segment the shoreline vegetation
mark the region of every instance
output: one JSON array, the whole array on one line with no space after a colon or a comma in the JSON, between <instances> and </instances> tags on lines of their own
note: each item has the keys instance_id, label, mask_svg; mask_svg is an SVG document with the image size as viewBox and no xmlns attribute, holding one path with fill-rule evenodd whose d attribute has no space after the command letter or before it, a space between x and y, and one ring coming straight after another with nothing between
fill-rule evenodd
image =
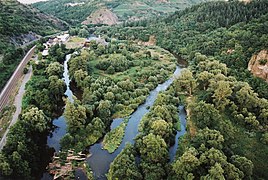
<instances>
[{"instance_id":1,"label":"shoreline vegetation","mask_svg":"<svg viewBox=\"0 0 268 180\"><path fill-rule=\"evenodd\" d=\"M121 179L133 179L137 180L152 179L268 179L268 155L268 84L262 79L255 77L248 71L249 61L253 55L267 49L268 27L268 0L253 0L248 3L237 1L202 3L170 15L110 26L94 28L90 24L69 28L70 37L79 36L87 39L83 46L79 38L72 38L69 45L80 46L68 51L65 45L56 45L51 47L48 56L42 57L43 42L40 40L37 45L39 52L38 61L33 63L33 76L26 86L26 92L23 98L22 111L17 122L9 131L6 145L0 153L0 176L15 179L40 179L53 153L47 144L47 138L52 129L51 124L59 109L63 109L66 84L62 78L64 69L62 63L67 52L77 51L68 63L70 80L81 96L73 102L67 101L63 115L67 126L65 136L60 140L61 152L55 155L51 167L51 174L62 174L62 179L73 179L84 176L90 179L107 175L108 180ZM16 62L15 54L22 55L22 49L7 48L0 42L0 69L5 70L0 77L3 81ZM128 126L132 124L132 119L127 118L111 125L115 117L129 117L142 103L153 100L153 105L147 106L148 114L139 114L138 131L134 140ZM180 59L187 60L187 68L180 70L180 76L174 78L167 90L159 93L156 98L147 98L151 91L167 80L174 71ZM4 21L0 22L7 29L12 29L20 24L27 32L32 26L10 10L14 22L9 26L5 13L1 16ZM184 115L179 118L178 107L183 103L187 113L186 127L180 126L185 124ZM175 157L171 163L170 148L179 137L179 145L171 151ZM96 151L91 151L90 146L97 142ZM268 58L263 58L261 68L265 68L264 64ZM126 143L124 138L128 138L134 144ZM9 113L0 117L8 120ZM181 128L187 130L176 134ZM8 36L14 32L6 30ZM68 18L68 10L63 15ZM79 17L70 20L80 21ZM43 23L41 27L50 25ZM46 31L52 29L41 28ZM96 37L90 40L91 35Z\"/></svg>"},{"instance_id":2,"label":"shoreline vegetation","mask_svg":"<svg viewBox=\"0 0 268 180\"><path fill-rule=\"evenodd\" d=\"M120 145L122 141L125 134L125 130L128 122L129 121L129 117L125 118L124 118L123 122L117 127L113 129L105 135L104 139L103 140L103 149L106 149L109 153L113 153Z\"/></svg>"}]
</instances>

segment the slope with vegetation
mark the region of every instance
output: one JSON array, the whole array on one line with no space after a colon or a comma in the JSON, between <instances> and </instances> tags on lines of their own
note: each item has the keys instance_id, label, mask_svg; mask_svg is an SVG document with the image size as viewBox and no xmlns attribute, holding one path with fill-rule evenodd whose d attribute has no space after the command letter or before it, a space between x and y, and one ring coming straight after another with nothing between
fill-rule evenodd
<instances>
[{"instance_id":1,"label":"slope with vegetation","mask_svg":"<svg viewBox=\"0 0 268 180\"><path fill-rule=\"evenodd\" d=\"M118 22L116 19L112 24L124 21L130 21L143 19L155 16L158 16L174 12L185 8L197 3L210 1L208 0L157 0L159 1L151 0L140 0L136 1L128 0L123 1L119 0L69 0L61 0L57 1L37 2L33 6L39 9L44 12L48 13L64 20L73 25L76 25L84 21L89 17L94 21L87 21L84 23L91 24L111 24L110 22L108 23L105 21L96 21L97 18L98 20L100 15L104 17L101 19L114 19L114 17L118 17ZM108 9L105 11L109 11L109 13L104 12L103 14L97 13L102 9Z\"/></svg>"},{"instance_id":2,"label":"slope with vegetation","mask_svg":"<svg viewBox=\"0 0 268 180\"><path fill-rule=\"evenodd\" d=\"M248 63L251 57L262 50L267 48L267 20L268 16L267 11L268 5L268 1L264 0L258 0L247 3L237 1L227 2L212 2L198 5L176 13L165 18L149 21L143 21L135 23L127 23L123 25L126 27L109 27L99 30L99 32L115 38L147 41L151 35L155 36L158 45L180 56L190 62L196 52L200 52L203 54L216 57L219 61L224 62L230 69L230 73L240 80L246 81L263 97L268 98L267 83L260 79L253 76L247 71Z\"/></svg>"},{"instance_id":3,"label":"slope with vegetation","mask_svg":"<svg viewBox=\"0 0 268 180\"><path fill-rule=\"evenodd\" d=\"M1 70L0 79L0 90L2 89L8 79L11 75L22 56L23 56L24 52L19 46L23 44L31 41L40 37L40 35L45 35L52 34L67 27L66 23L63 22L58 19L48 15L40 13L40 11L29 6L21 4L15 0L0 0L0 72Z\"/></svg>"},{"instance_id":4,"label":"slope with vegetation","mask_svg":"<svg viewBox=\"0 0 268 180\"><path fill-rule=\"evenodd\" d=\"M267 179L267 157L268 103L267 85L265 81L253 76L247 69L249 60L253 54L257 54L262 50L267 48L267 11L268 1L260 0L246 3L237 1L229 2L217 2L198 5L157 21L144 21L136 23L130 23L123 26L103 28L99 32L115 38L148 41L151 35L155 35L157 45L161 46L187 60L189 64L189 69L185 70L179 78L173 84L173 91L183 93L188 98L185 102L188 112L187 133L181 141L175 160L170 166L168 162L167 152L169 144L165 137L157 134L162 131L153 131L153 124L157 121L156 117L163 114L153 110L146 121L142 121L140 129L142 134L136 138L135 147L127 146L112 163L107 179L117 179L134 177L138 179L153 179L157 178L170 179ZM140 156L141 160L137 165L135 157Z\"/></svg>"}]
</instances>

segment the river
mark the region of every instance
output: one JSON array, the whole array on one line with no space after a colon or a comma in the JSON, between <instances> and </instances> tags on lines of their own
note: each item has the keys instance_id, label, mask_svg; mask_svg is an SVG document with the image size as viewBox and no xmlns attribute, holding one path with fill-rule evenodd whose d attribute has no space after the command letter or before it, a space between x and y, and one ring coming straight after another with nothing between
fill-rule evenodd
<instances>
[{"instance_id":1,"label":"river","mask_svg":"<svg viewBox=\"0 0 268 180\"><path fill-rule=\"evenodd\" d=\"M52 148L54 148L55 152L59 152L60 150L60 140L66 133L66 129L67 127L65 119L63 115L62 115L58 118L53 120L53 124L55 127L55 128L51 134L47 137L47 145ZM64 63L64 68L63 79L67 87L65 94L70 101L73 102L73 93L70 88L70 81L68 67L68 61L70 60L71 56L70 54L66 56ZM48 174L50 173L45 172L47 173L43 173L43 177L40 179L45 180L51 180L54 178Z\"/></svg>"},{"instance_id":2,"label":"river","mask_svg":"<svg viewBox=\"0 0 268 180\"><path fill-rule=\"evenodd\" d=\"M63 115L58 118L53 120L53 125L56 127L52 134L48 137L47 142L48 146L54 148L56 152L59 152L60 148L60 140L66 133L66 127L67 127L65 119ZM73 102L73 93L70 88L70 83L71 81L69 77L68 64L69 59L70 61L71 56L70 54L66 56L66 60L64 62L64 68L63 79L67 87L65 94L70 101Z\"/></svg>"},{"instance_id":3,"label":"river","mask_svg":"<svg viewBox=\"0 0 268 180\"><path fill-rule=\"evenodd\" d=\"M135 112L131 115L125 131L125 135L122 142L119 147L115 152L111 154L106 150L102 150L102 141L93 145L88 149L91 155L87 160L94 174L95 179L106 179L105 175L108 171L111 163L115 158L123 149L126 143L128 142L132 144L134 143L134 139L138 133L138 126L140 121L145 114L149 112L149 109L146 107L151 107L156 99L160 91L164 91L171 85L174 80L174 77L179 75L182 69L177 66L175 71L173 77L168 80L162 84L159 84L155 89L151 91L144 104L140 105ZM185 133L185 124L181 123L182 131L178 132L177 133L175 142L178 143L179 137ZM170 157L173 159L175 155L178 145L175 145L171 147L170 153ZM186 114L181 112L184 111L182 106L180 106L180 119L185 119ZM112 122L119 124L118 119L117 119Z\"/></svg>"},{"instance_id":4,"label":"river","mask_svg":"<svg viewBox=\"0 0 268 180\"><path fill-rule=\"evenodd\" d=\"M171 85L174 80L176 76L180 75L182 68L176 65L176 69L172 77L163 83L158 85L155 89L151 91L144 104L140 105L135 112L131 115L128 123L125 130L125 134L122 142L119 147L115 152L111 154L106 150L102 150L102 140L89 147L89 152L91 155L87 160L93 172L95 179L106 179L105 175L108 171L111 163L115 158L124 148L126 143L128 142L132 144L134 143L134 139L138 133L138 126L140 121L145 114L149 112L148 107L151 107L154 103L160 91L164 91ZM60 149L60 139L65 135L66 131L66 124L65 120L63 116L62 116L52 122L57 127L54 131L48 138L47 143L49 147L53 147L57 153ZM186 123L186 114L184 110L183 106L179 106L179 115L181 122L181 131L177 131L175 142L175 144L169 149L169 153L171 161L174 159L178 145L179 138L185 133ZM64 71L63 78L67 86L65 94L72 103L73 101L73 93L70 88L70 79L68 73L68 62L71 56L72 55L67 55L64 64ZM119 117L118 119L114 119L111 125L111 129L116 127L123 121Z\"/></svg>"}]
</instances>

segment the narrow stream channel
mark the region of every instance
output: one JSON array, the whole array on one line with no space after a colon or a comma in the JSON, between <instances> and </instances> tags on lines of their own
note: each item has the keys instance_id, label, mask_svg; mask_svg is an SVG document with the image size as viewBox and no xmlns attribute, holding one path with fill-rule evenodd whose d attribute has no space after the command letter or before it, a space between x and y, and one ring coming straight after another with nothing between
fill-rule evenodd
<instances>
[{"instance_id":1,"label":"narrow stream channel","mask_svg":"<svg viewBox=\"0 0 268 180\"><path fill-rule=\"evenodd\" d=\"M179 138L185 134L186 132L186 112L184 108L184 106L179 106L179 113L178 113L181 125L181 130L179 131L177 131L175 138L175 144L169 148L169 153L170 161L171 163L174 159L176 155L176 152L178 148L179 144L178 145L179 141Z\"/></svg>"},{"instance_id":2,"label":"narrow stream channel","mask_svg":"<svg viewBox=\"0 0 268 180\"><path fill-rule=\"evenodd\" d=\"M147 107L151 107L154 103L160 91L164 91L171 85L174 80L174 77L179 75L182 69L181 67L177 66L173 76L162 84L159 84L155 89L151 91L144 104L140 105L135 112L131 115L128 123L126 127L125 134L122 142L119 147L115 152L111 154L106 150L102 150L102 140L95 144L89 147L89 152L91 155L87 160L94 174L94 179L107 179L105 175L108 171L111 163L115 158L124 148L126 143L128 142L132 144L134 143L134 139L138 133L138 126L140 121L145 114L149 112L149 108L148 110ZM56 152L60 152L60 140L66 133L66 122L63 115L58 118L53 120L53 124L57 127L49 137L48 136L47 142L48 146L54 148ZM179 138L185 133L186 123L186 114L184 110L183 106L179 106L179 115L181 122L181 131L178 131L176 135L175 143L169 150L170 159L171 161L175 158ZM65 94L70 101L73 102L73 93L70 88L70 81L68 69L68 62L72 56L67 54L64 64L64 69L63 78L67 87ZM119 118L118 119L114 119L111 125L111 129L113 129L121 123L123 119ZM47 172L42 179L49 179Z\"/></svg>"},{"instance_id":3,"label":"narrow stream channel","mask_svg":"<svg viewBox=\"0 0 268 180\"><path fill-rule=\"evenodd\" d=\"M63 115L62 115L58 118L53 120L53 125L56 127L52 133L47 138L47 145L52 148L54 148L55 152L59 152L60 150L60 141L62 137L66 134L66 129L67 127L65 119ZM63 79L67 87L65 94L70 101L73 102L73 93L70 88L70 81L68 67L68 62L71 58L71 54L68 55L67 54L64 63L64 68ZM41 180L53 180L53 178L48 172L44 172L46 173L43 173L43 178L42 176Z\"/></svg>"},{"instance_id":4,"label":"narrow stream channel","mask_svg":"<svg viewBox=\"0 0 268 180\"><path fill-rule=\"evenodd\" d=\"M60 140L66 133L66 127L67 127L65 119L63 115L58 118L53 120L53 125L57 127L56 128L50 136L48 137L47 142L48 146L54 148L56 152L59 152L60 148L60 143L59 145ZM73 102L73 93L70 88L70 81L68 67L68 61L70 60L71 56L71 54L70 54L66 56L66 60L64 62L64 68L63 79L67 87L65 94L70 101Z\"/></svg>"}]
</instances>

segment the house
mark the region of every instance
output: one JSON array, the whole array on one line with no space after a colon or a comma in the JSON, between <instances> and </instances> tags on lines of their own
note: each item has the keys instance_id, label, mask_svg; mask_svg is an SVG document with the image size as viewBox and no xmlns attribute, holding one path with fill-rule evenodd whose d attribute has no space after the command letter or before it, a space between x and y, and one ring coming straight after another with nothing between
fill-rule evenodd
<instances>
[{"instance_id":1,"label":"house","mask_svg":"<svg viewBox=\"0 0 268 180\"><path fill-rule=\"evenodd\" d=\"M49 51L50 50L46 49L44 51L43 49L42 56L44 57L49 55Z\"/></svg>"},{"instance_id":2,"label":"house","mask_svg":"<svg viewBox=\"0 0 268 180\"><path fill-rule=\"evenodd\" d=\"M104 40L106 39L104 39L99 36L100 37L92 36L88 38L87 38L84 44L84 47L86 47L91 43L89 42L94 41L98 44L102 44L103 46L107 46L109 43Z\"/></svg>"},{"instance_id":3,"label":"house","mask_svg":"<svg viewBox=\"0 0 268 180\"><path fill-rule=\"evenodd\" d=\"M67 40L71 37L70 36L69 34L62 34L64 35L57 36L57 40L58 39L60 43L65 43L67 41L69 41Z\"/></svg>"}]
</instances>

